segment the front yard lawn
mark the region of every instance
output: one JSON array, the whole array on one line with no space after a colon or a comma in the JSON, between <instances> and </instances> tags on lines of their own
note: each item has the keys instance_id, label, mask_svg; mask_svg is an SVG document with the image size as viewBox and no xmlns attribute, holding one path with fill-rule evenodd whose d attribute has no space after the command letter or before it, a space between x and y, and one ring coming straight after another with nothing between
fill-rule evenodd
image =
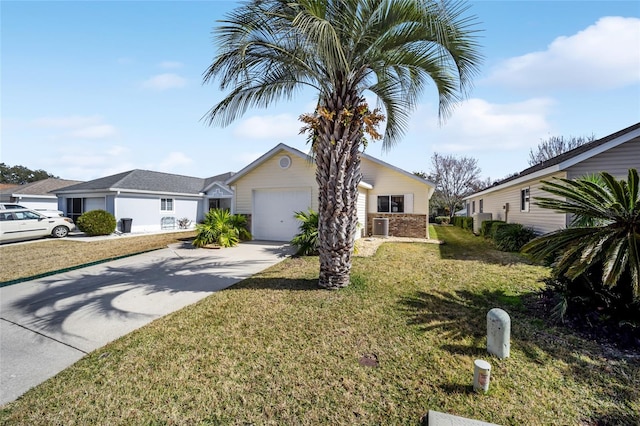
<instances>
[{"instance_id":1,"label":"front yard lawn","mask_svg":"<svg viewBox=\"0 0 640 426\"><path fill-rule=\"evenodd\" d=\"M388 243L381 246L374 257L354 259L351 287L335 292L316 289L318 258L290 258L258 275L187 308L163 318L100 349L2 409L0 424L419 424L421 416L431 409L504 425L571 425L636 424L640 415L640 359L586 341L561 328L551 328L528 307L548 269L531 265L516 255L495 251L481 239L455 227L434 227L432 237L445 240L448 244ZM511 357L501 361L486 354L486 312L498 306L512 315ZM471 389L474 359L486 359L493 365L489 394L476 394Z\"/></svg>"}]
</instances>

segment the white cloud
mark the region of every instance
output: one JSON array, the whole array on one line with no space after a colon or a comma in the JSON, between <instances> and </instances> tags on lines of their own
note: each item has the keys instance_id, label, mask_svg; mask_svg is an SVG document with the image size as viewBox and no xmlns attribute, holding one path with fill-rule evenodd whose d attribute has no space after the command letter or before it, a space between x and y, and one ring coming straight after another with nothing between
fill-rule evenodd
<instances>
[{"instance_id":1,"label":"white cloud","mask_svg":"<svg viewBox=\"0 0 640 426\"><path fill-rule=\"evenodd\" d=\"M640 18L603 17L594 24L574 35L558 37L548 47L545 51L535 52L509 59L496 66L489 78L489 82L518 88L555 90L568 88L601 89L617 88L640 82Z\"/></svg>"},{"instance_id":2,"label":"white cloud","mask_svg":"<svg viewBox=\"0 0 640 426\"><path fill-rule=\"evenodd\" d=\"M126 147L116 145L106 150L106 153L110 156L120 156L122 155L130 152L130 149Z\"/></svg>"},{"instance_id":3,"label":"white cloud","mask_svg":"<svg viewBox=\"0 0 640 426\"><path fill-rule=\"evenodd\" d=\"M43 117L31 121L31 127L50 129L61 129L68 131L53 137L84 139L103 139L111 137L117 134L116 128L109 124L105 124L103 117L96 115L90 116L76 116L54 117Z\"/></svg>"},{"instance_id":4,"label":"white cloud","mask_svg":"<svg viewBox=\"0 0 640 426\"><path fill-rule=\"evenodd\" d=\"M176 74L170 73L166 73L164 74L160 74L152 77L142 83L142 87L146 89L156 90L161 91L169 89L185 87L187 83L186 79Z\"/></svg>"},{"instance_id":5,"label":"white cloud","mask_svg":"<svg viewBox=\"0 0 640 426\"><path fill-rule=\"evenodd\" d=\"M77 116L55 117L44 117L33 120L32 124L37 127L50 128L80 128L95 125L100 123L104 120L101 116L97 115L91 116Z\"/></svg>"},{"instance_id":6,"label":"white cloud","mask_svg":"<svg viewBox=\"0 0 640 426\"><path fill-rule=\"evenodd\" d=\"M189 165L193 163L193 159L190 158L185 154L181 152L171 152L160 162L159 167L160 170L165 171L171 170L177 167Z\"/></svg>"},{"instance_id":7,"label":"white cloud","mask_svg":"<svg viewBox=\"0 0 640 426\"><path fill-rule=\"evenodd\" d=\"M77 129L67 134L69 137L83 139L100 139L107 138L113 136L117 133L115 127L107 124L100 125L89 126Z\"/></svg>"},{"instance_id":8,"label":"white cloud","mask_svg":"<svg viewBox=\"0 0 640 426\"><path fill-rule=\"evenodd\" d=\"M281 114L277 115L273 115L253 116L243 120L234 127L233 135L240 138L261 139L290 139L298 136L300 128L304 125L297 118L290 114Z\"/></svg>"},{"instance_id":9,"label":"white cloud","mask_svg":"<svg viewBox=\"0 0 640 426\"><path fill-rule=\"evenodd\" d=\"M167 69L176 69L181 68L185 65L183 63L176 61L164 61L159 64L159 67Z\"/></svg>"},{"instance_id":10,"label":"white cloud","mask_svg":"<svg viewBox=\"0 0 640 426\"><path fill-rule=\"evenodd\" d=\"M549 127L546 118L549 109L553 102L550 98L535 98L521 102L505 104L493 104L485 100L475 98L459 104L452 116L442 126L438 126L437 113L434 107L423 107L417 111L412 121L411 134L429 134L431 138L430 142L436 152L444 152L461 153L493 149L508 150L520 149L532 145L531 136L523 138L523 135L535 135L535 142L548 131Z\"/></svg>"}]
</instances>

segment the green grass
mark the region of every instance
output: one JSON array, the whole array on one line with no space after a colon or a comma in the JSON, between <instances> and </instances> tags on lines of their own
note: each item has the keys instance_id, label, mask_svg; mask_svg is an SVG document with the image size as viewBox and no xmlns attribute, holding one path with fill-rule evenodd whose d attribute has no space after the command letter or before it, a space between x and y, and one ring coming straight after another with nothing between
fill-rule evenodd
<instances>
[{"instance_id":1,"label":"green grass","mask_svg":"<svg viewBox=\"0 0 640 426\"><path fill-rule=\"evenodd\" d=\"M601 348L562 329L550 328L526 309L527 301L534 296L547 269L529 264L517 255L494 251L485 241L454 227L434 227L432 236L445 240L448 244L388 243L381 246L375 257L354 259L351 287L335 292L316 289L318 258L292 258L207 299L154 322L94 352L0 411L0 424L16 424L417 424L429 408L504 425L527 425L634 424L640 414L640 366L636 358L607 357ZM511 357L504 360L487 357L485 343L487 310L498 306L512 315ZM489 394L476 394L471 389L474 359L489 359L493 368ZM359 361L364 356L377 357L379 367L362 366Z\"/></svg>"}]
</instances>

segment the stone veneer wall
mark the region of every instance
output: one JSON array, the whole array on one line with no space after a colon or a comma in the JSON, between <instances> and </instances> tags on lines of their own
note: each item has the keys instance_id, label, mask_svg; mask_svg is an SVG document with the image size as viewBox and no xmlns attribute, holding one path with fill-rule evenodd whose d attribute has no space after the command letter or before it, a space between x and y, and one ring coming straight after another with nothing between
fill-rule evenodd
<instances>
[{"instance_id":1,"label":"stone veneer wall","mask_svg":"<svg viewBox=\"0 0 640 426\"><path fill-rule=\"evenodd\" d=\"M408 214L396 213L392 214L386 213L367 214L367 235L373 235L373 218L389 218L389 236L419 238L426 238L427 232L427 216L420 214Z\"/></svg>"}]
</instances>

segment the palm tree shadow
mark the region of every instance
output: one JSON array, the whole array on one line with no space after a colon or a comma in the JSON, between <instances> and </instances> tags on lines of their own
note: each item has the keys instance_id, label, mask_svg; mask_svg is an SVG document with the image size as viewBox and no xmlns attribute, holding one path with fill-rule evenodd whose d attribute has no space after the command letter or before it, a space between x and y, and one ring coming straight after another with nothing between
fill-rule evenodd
<instances>
[{"instance_id":1,"label":"palm tree shadow","mask_svg":"<svg viewBox=\"0 0 640 426\"><path fill-rule=\"evenodd\" d=\"M33 291L22 295L7 303L3 316L21 318L21 324L28 328L61 335L74 335L66 331L65 322L75 315L80 315L88 319L103 318L114 321L153 319L159 316L163 306L153 305L159 300L166 304L166 295L190 300L194 300L224 289L245 278L243 261L226 261L218 262L209 258L190 258L168 257L152 263L135 264L131 257L123 262L114 262L89 269L81 269L34 281Z\"/></svg>"}]
</instances>

